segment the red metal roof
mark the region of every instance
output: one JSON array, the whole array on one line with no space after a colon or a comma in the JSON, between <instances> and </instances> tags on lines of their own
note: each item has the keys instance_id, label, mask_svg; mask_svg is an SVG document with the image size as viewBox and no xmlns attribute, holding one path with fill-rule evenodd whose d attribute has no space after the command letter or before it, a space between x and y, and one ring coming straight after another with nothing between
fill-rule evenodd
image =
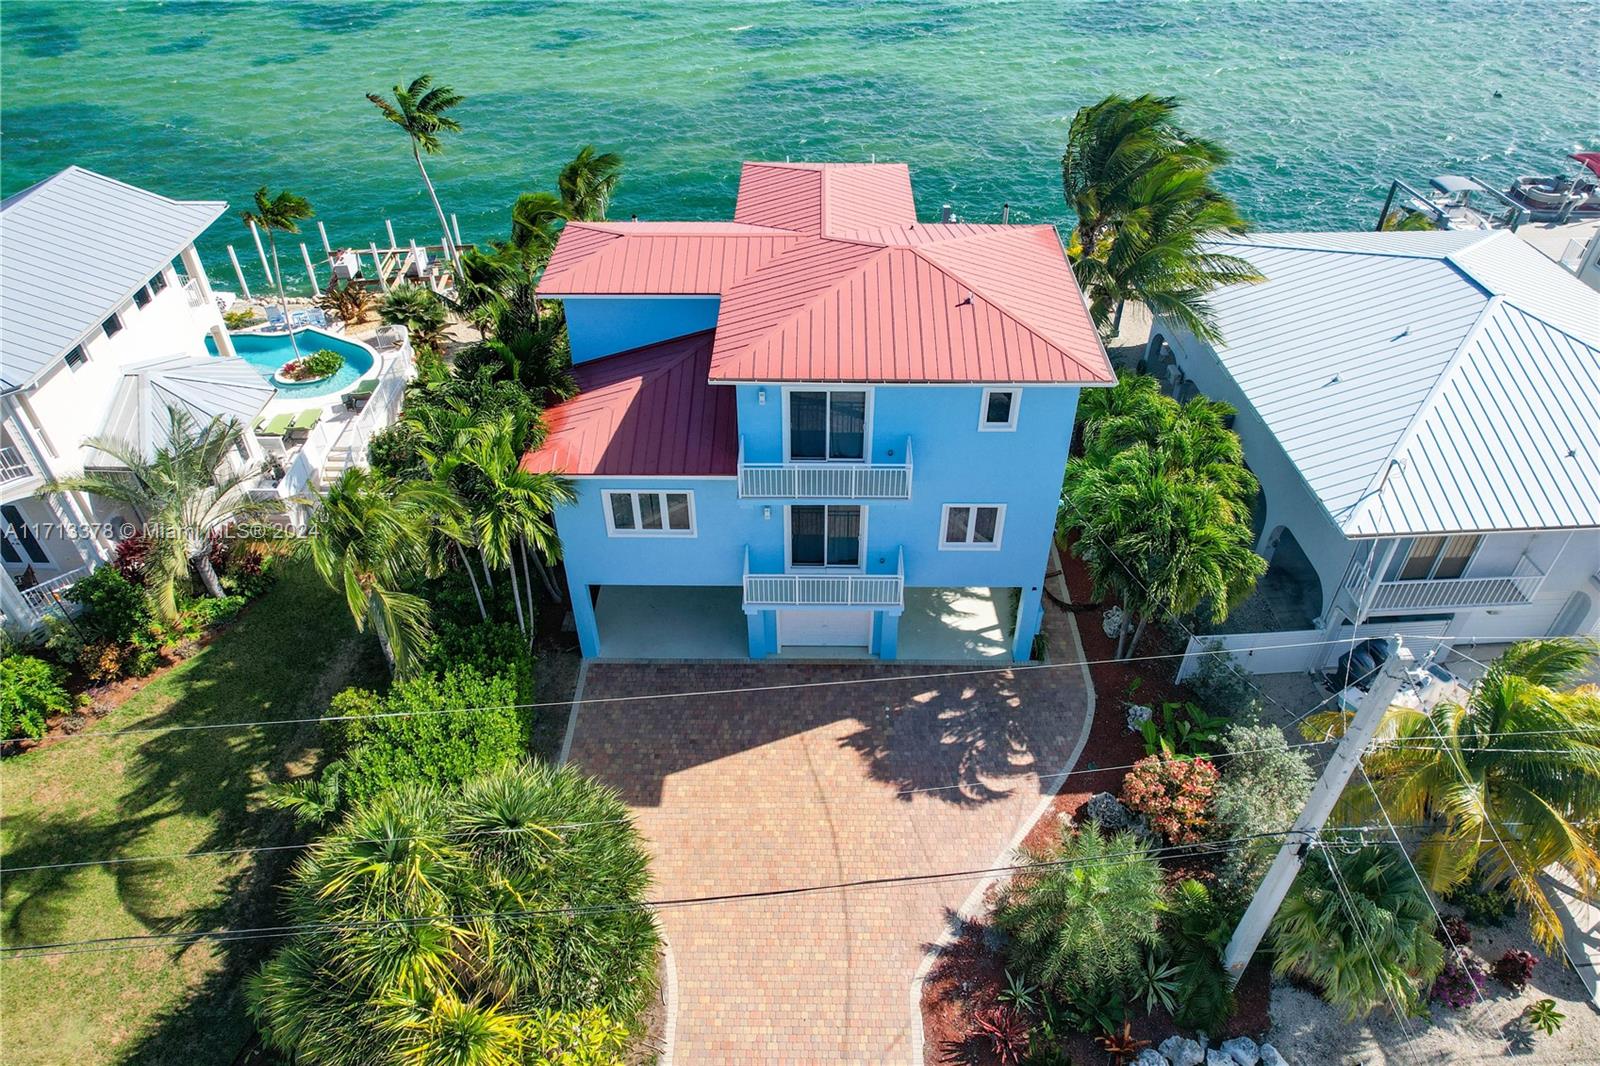
<instances>
[{"instance_id":1,"label":"red metal roof","mask_svg":"<svg viewBox=\"0 0 1600 1066\"><path fill-rule=\"evenodd\" d=\"M713 381L1000 382L1109 385L1115 378L1053 226L918 225L904 164L745 163L733 223L574 223L564 232L539 287L541 295L708 294L722 297L708 377Z\"/></svg>"},{"instance_id":2,"label":"red metal roof","mask_svg":"<svg viewBox=\"0 0 1600 1066\"><path fill-rule=\"evenodd\" d=\"M702 332L580 364L573 369L580 393L546 410L547 437L541 447L522 458L523 470L599 476L732 476L736 473L738 442L735 389L707 383L712 333Z\"/></svg>"}]
</instances>

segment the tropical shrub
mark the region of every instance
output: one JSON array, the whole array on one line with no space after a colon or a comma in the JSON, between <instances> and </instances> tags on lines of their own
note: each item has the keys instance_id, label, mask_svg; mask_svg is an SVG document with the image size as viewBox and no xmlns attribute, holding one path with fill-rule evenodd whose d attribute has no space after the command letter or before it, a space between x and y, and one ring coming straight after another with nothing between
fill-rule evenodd
<instances>
[{"instance_id":1,"label":"tropical shrub","mask_svg":"<svg viewBox=\"0 0 1600 1066\"><path fill-rule=\"evenodd\" d=\"M1460 1009L1482 999L1487 982L1483 965L1473 956L1463 949L1447 953L1447 960L1433 983L1430 993L1430 999L1453 1009Z\"/></svg>"},{"instance_id":2,"label":"tropical shrub","mask_svg":"<svg viewBox=\"0 0 1600 1066\"><path fill-rule=\"evenodd\" d=\"M1516 911L1516 901L1505 887L1492 887L1473 877L1457 888L1445 894L1444 901L1462 910L1464 918L1473 925L1502 926Z\"/></svg>"},{"instance_id":3,"label":"tropical shrub","mask_svg":"<svg viewBox=\"0 0 1600 1066\"><path fill-rule=\"evenodd\" d=\"M453 787L411 785L360 803L294 867L288 886L288 923L309 927L286 942L246 985L248 1006L269 1048L313 1066L354 1066L375 1062L621 1065L627 1042L652 994L659 937L644 897L649 881L647 853L617 794L571 769L523 763Z\"/></svg>"},{"instance_id":4,"label":"tropical shrub","mask_svg":"<svg viewBox=\"0 0 1600 1066\"><path fill-rule=\"evenodd\" d=\"M1526 1007L1524 1014L1530 1025L1547 1035L1552 1035L1560 1029L1565 1019L1565 1014L1556 1009L1555 1000L1545 997Z\"/></svg>"},{"instance_id":5,"label":"tropical shrub","mask_svg":"<svg viewBox=\"0 0 1600 1066\"><path fill-rule=\"evenodd\" d=\"M101 566L75 584L65 593L65 598L81 608L75 620L87 640L127 644L148 630L153 618L146 594L131 582L114 566Z\"/></svg>"},{"instance_id":6,"label":"tropical shrub","mask_svg":"<svg viewBox=\"0 0 1600 1066\"><path fill-rule=\"evenodd\" d=\"M1157 916L1163 893L1161 869L1146 844L1129 831L1108 835L1092 824L1077 830L1064 824L1054 846L1024 849L1025 862L1058 865L1020 870L1002 894L995 911L995 924L1010 937L1006 950L1010 963L1042 990L1067 998L1095 989L1123 985L1140 965L1144 952L1158 943Z\"/></svg>"},{"instance_id":7,"label":"tropical shrub","mask_svg":"<svg viewBox=\"0 0 1600 1066\"><path fill-rule=\"evenodd\" d=\"M1166 702L1156 711L1153 717L1136 727L1143 737L1147 755L1163 754L1168 757L1208 754L1215 750L1216 743L1227 723L1225 718L1208 714L1191 702Z\"/></svg>"},{"instance_id":8,"label":"tropical shrub","mask_svg":"<svg viewBox=\"0 0 1600 1066\"><path fill-rule=\"evenodd\" d=\"M145 676L159 664L161 647L168 635L155 621L146 592L128 581L115 566L101 566L69 589L63 598L81 608L71 620L52 615L46 618L48 634L46 645L61 662L76 666L89 682L98 684L127 676Z\"/></svg>"},{"instance_id":9,"label":"tropical shrub","mask_svg":"<svg viewBox=\"0 0 1600 1066\"><path fill-rule=\"evenodd\" d=\"M284 364L281 368L282 375L292 380L303 381L327 377L337 373L344 365L345 359L341 354L330 349L319 349L311 354Z\"/></svg>"},{"instance_id":10,"label":"tropical shrub","mask_svg":"<svg viewBox=\"0 0 1600 1066\"><path fill-rule=\"evenodd\" d=\"M327 286L317 299L317 306L327 314L338 318L348 326L357 324L363 321L372 302L371 294L359 283L353 279L347 279L341 284L337 278L331 276Z\"/></svg>"},{"instance_id":11,"label":"tropical shrub","mask_svg":"<svg viewBox=\"0 0 1600 1066\"><path fill-rule=\"evenodd\" d=\"M425 474L425 465L419 450L423 440L414 423L402 420L384 428L372 436L369 442L369 460L374 470L387 477L396 479L420 477Z\"/></svg>"},{"instance_id":12,"label":"tropical shrub","mask_svg":"<svg viewBox=\"0 0 1600 1066\"><path fill-rule=\"evenodd\" d=\"M254 308L247 308L222 312L223 323L229 331L238 330L246 328L259 319Z\"/></svg>"},{"instance_id":13,"label":"tropical shrub","mask_svg":"<svg viewBox=\"0 0 1600 1066\"><path fill-rule=\"evenodd\" d=\"M1428 985L1444 965L1444 951L1431 935L1434 919L1430 902L1397 848L1372 845L1350 850L1334 843L1312 851L1273 922L1272 932L1277 954L1272 968L1277 976L1294 976L1314 984L1327 1000L1352 1020L1391 1000L1416 1006L1419 987Z\"/></svg>"},{"instance_id":14,"label":"tropical shrub","mask_svg":"<svg viewBox=\"0 0 1600 1066\"><path fill-rule=\"evenodd\" d=\"M406 284L393 287L381 300L379 310L380 318L385 324L406 326L413 346L436 347L442 338L447 322L447 308L442 298L430 289L419 285Z\"/></svg>"},{"instance_id":15,"label":"tropical shrub","mask_svg":"<svg viewBox=\"0 0 1600 1066\"><path fill-rule=\"evenodd\" d=\"M486 677L469 664L450 668L441 676L422 675L396 681L386 696L355 687L335 695L328 716L341 720L329 723L331 752L344 764L343 790L345 801L359 803L410 783L451 787L516 761L524 754L532 714L515 706L519 702L516 678L503 675Z\"/></svg>"},{"instance_id":16,"label":"tropical shrub","mask_svg":"<svg viewBox=\"0 0 1600 1066\"><path fill-rule=\"evenodd\" d=\"M1246 673L1225 653L1200 655L1197 671L1186 682L1199 704L1214 713L1244 724L1252 724L1258 721L1264 706L1259 689ZM1219 643L1213 642L1207 647L1208 652L1221 648Z\"/></svg>"},{"instance_id":17,"label":"tropical shrub","mask_svg":"<svg viewBox=\"0 0 1600 1066\"><path fill-rule=\"evenodd\" d=\"M1004 1066L1020 1066L1029 1048L1032 1028L1019 1010L1007 1005L997 1005L979 1010L974 1017L975 1033L987 1041L996 1060Z\"/></svg>"},{"instance_id":18,"label":"tropical shrub","mask_svg":"<svg viewBox=\"0 0 1600 1066\"><path fill-rule=\"evenodd\" d=\"M535 679L534 660L528 651L526 639L515 625L491 622L464 625L440 621L435 630L433 646L424 654L424 669L442 678L454 667L469 666L485 677L503 677L510 680L518 703L531 703L534 699Z\"/></svg>"},{"instance_id":19,"label":"tropical shrub","mask_svg":"<svg viewBox=\"0 0 1600 1066\"><path fill-rule=\"evenodd\" d=\"M1528 951L1517 949L1509 949L1497 960L1492 969L1493 976L1508 988L1515 992L1521 992L1531 980L1537 961L1535 956Z\"/></svg>"},{"instance_id":20,"label":"tropical shrub","mask_svg":"<svg viewBox=\"0 0 1600 1066\"><path fill-rule=\"evenodd\" d=\"M115 547L112 565L130 584L142 587L145 583L145 567L151 551L152 545L150 538L141 532L135 532L118 542Z\"/></svg>"},{"instance_id":21,"label":"tropical shrub","mask_svg":"<svg viewBox=\"0 0 1600 1066\"><path fill-rule=\"evenodd\" d=\"M228 595L220 599L207 598L195 600L185 605L181 613L186 622L190 624L195 631L203 630L231 620L242 610L247 601L243 595Z\"/></svg>"},{"instance_id":22,"label":"tropical shrub","mask_svg":"<svg viewBox=\"0 0 1600 1066\"><path fill-rule=\"evenodd\" d=\"M15 654L0 658L0 741L21 738L37 739L43 736L49 717L71 710L72 701L62 684L60 668L41 659L29 655Z\"/></svg>"},{"instance_id":23,"label":"tropical shrub","mask_svg":"<svg viewBox=\"0 0 1600 1066\"><path fill-rule=\"evenodd\" d=\"M1265 872L1281 841L1274 837L1257 835L1278 833L1291 827L1302 809L1314 777L1305 752L1290 748L1282 730L1275 726L1234 725L1221 737L1221 779L1217 787L1215 805L1216 837L1232 840L1257 837L1228 851L1218 867L1219 888L1232 899L1248 896Z\"/></svg>"},{"instance_id":24,"label":"tropical shrub","mask_svg":"<svg viewBox=\"0 0 1600 1066\"><path fill-rule=\"evenodd\" d=\"M1463 918L1453 915L1444 915L1434 929L1433 935L1447 949L1451 947L1461 948L1470 945L1473 939L1471 927Z\"/></svg>"},{"instance_id":25,"label":"tropical shrub","mask_svg":"<svg viewBox=\"0 0 1600 1066\"><path fill-rule=\"evenodd\" d=\"M1218 776L1215 766L1206 759L1183 759L1154 755L1138 761L1123 779L1122 799L1129 809L1146 817L1151 828L1172 844L1191 844L1205 838L1212 822L1212 804Z\"/></svg>"},{"instance_id":26,"label":"tropical shrub","mask_svg":"<svg viewBox=\"0 0 1600 1066\"><path fill-rule=\"evenodd\" d=\"M1216 1032L1232 1014L1235 1006L1233 984L1223 965L1223 953L1237 917L1204 883L1188 877L1174 886L1163 909L1160 924L1162 937L1177 972L1169 1011L1178 1025Z\"/></svg>"}]
</instances>

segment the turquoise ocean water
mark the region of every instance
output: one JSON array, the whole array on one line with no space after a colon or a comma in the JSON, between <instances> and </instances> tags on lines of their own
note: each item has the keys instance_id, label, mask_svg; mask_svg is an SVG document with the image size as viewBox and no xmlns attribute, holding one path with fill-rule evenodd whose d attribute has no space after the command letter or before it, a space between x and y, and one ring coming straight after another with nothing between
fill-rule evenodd
<instances>
[{"instance_id":1,"label":"turquoise ocean water","mask_svg":"<svg viewBox=\"0 0 1600 1066\"><path fill-rule=\"evenodd\" d=\"M456 113L465 129L431 165L441 196L471 242L505 234L508 205L519 191L552 185L557 167L586 141L624 154L628 170L612 216L715 218L730 214L741 159L907 160L923 217L947 203L969 220L993 220L1008 201L1015 219L1071 223L1060 196L1058 161L1072 111L1112 91L1176 93L1185 100L1185 121L1234 149L1224 184L1262 229L1370 226L1390 179L1463 171L1500 183L1519 173L1552 171L1575 148L1600 148L1600 3L1458 0L1389 2L961 3L496 3L4 2L0 10L0 187L7 194L74 162L176 197L229 200L237 211L257 186L288 187L310 198L337 245L381 239L387 215L404 238L435 239L431 212L399 130L384 124L362 95L427 70L468 96ZM232 214L213 227L201 246L214 278L231 277L223 246L232 241L259 282L248 234Z\"/></svg>"}]
</instances>

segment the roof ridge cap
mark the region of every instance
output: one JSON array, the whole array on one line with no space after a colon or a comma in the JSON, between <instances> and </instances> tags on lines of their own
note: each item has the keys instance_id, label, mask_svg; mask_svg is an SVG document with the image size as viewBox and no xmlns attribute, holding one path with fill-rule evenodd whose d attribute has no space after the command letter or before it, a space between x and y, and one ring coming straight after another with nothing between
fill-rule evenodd
<instances>
[{"instance_id":1,"label":"roof ridge cap","mask_svg":"<svg viewBox=\"0 0 1600 1066\"><path fill-rule=\"evenodd\" d=\"M1304 243L1262 243L1250 241L1247 234L1220 238L1207 238L1203 243L1261 249L1298 251L1345 255L1421 260L1453 263L1450 256L1483 243L1481 239L1450 251L1431 254L1403 250L1379 249L1342 248ZM1292 231L1278 234L1284 236L1299 236L1301 231ZM1327 231L1337 234L1350 231ZM1264 235L1272 235L1270 231L1264 231Z\"/></svg>"},{"instance_id":2,"label":"roof ridge cap","mask_svg":"<svg viewBox=\"0 0 1600 1066\"><path fill-rule=\"evenodd\" d=\"M1498 294L1491 294L1486 304L1420 403L1407 425L1388 452L1379 470L1374 474L1340 526L1341 531L1348 536L1353 528L1372 508L1380 497L1393 467L1400 461L1398 456L1416 437L1424 420L1445 388L1454 378L1459 367L1476 347L1478 341L1494 314L1506 301Z\"/></svg>"},{"instance_id":3,"label":"roof ridge cap","mask_svg":"<svg viewBox=\"0 0 1600 1066\"><path fill-rule=\"evenodd\" d=\"M1504 307L1514 310L1526 317L1565 337L1588 350L1600 353L1600 344L1575 335L1568 329L1550 321L1545 317L1530 310L1517 301L1505 296L1497 296Z\"/></svg>"},{"instance_id":4,"label":"roof ridge cap","mask_svg":"<svg viewBox=\"0 0 1600 1066\"><path fill-rule=\"evenodd\" d=\"M1095 377L1095 371L1057 343L1044 336L1034 325L983 291L981 286L975 286L958 274L923 253L926 245L885 246L888 247L902 247L909 250L933 269L980 296L988 303L1017 324L1027 333L1048 346L1060 350L1067 360L1077 366L1089 377ZM1081 301L1083 299L1082 290L1075 285ZM1061 252L1065 259L1065 249ZM1116 373L1113 368L1113 381ZM1068 261L1069 272L1072 267Z\"/></svg>"}]
</instances>

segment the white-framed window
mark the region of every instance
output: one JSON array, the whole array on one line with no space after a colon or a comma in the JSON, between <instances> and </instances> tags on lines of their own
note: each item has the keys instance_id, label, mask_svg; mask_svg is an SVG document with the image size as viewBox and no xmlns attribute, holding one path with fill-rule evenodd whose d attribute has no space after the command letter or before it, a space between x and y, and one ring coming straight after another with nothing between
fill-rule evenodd
<instances>
[{"instance_id":1,"label":"white-framed window","mask_svg":"<svg viewBox=\"0 0 1600 1066\"><path fill-rule=\"evenodd\" d=\"M785 415L784 429L786 458L790 461L817 462L862 462L866 460L869 445L871 396L868 390L857 388L791 388L784 391Z\"/></svg>"},{"instance_id":2,"label":"white-framed window","mask_svg":"<svg viewBox=\"0 0 1600 1066\"><path fill-rule=\"evenodd\" d=\"M608 534L612 536L683 536L692 537L696 535L693 492L678 490L648 491L619 491L606 490L603 501Z\"/></svg>"},{"instance_id":3,"label":"white-framed window","mask_svg":"<svg viewBox=\"0 0 1600 1066\"><path fill-rule=\"evenodd\" d=\"M1021 396L1021 390L1014 388L985 388L983 392L979 424L979 431L1012 431L1016 429Z\"/></svg>"},{"instance_id":4,"label":"white-framed window","mask_svg":"<svg viewBox=\"0 0 1600 1066\"><path fill-rule=\"evenodd\" d=\"M942 510L939 545L941 550L998 550L1001 545L1005 509L1005 505L963 504L945 504Z\"/></svg>"}]
</instances>

